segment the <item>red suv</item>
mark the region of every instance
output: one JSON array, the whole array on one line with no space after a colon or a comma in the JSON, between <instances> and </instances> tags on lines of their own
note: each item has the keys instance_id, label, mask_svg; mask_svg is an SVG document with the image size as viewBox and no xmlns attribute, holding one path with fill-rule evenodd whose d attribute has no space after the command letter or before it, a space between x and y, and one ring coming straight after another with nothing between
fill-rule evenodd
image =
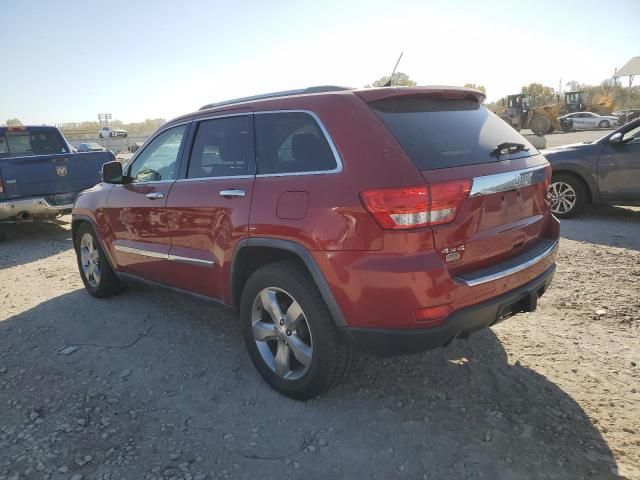
<instances>
[{"instance_id":1,"label":"red suv","mask_svg":"<svg viewBox=\"0 0 640 480\"><path fill-rule=\"evenodd\" d=\"M305 399L321 393L343 377L352 362L354 347L384 355L410 353L440 347L519 312L532 311L553 278L560 225L550 212L545 196L552 172L546 160L528 141L482 105L483 94L476 90L448 87L353 89L318 87L207 105L199 111L170 121L153 134L124 167L116 161L104 165L102 183L78 196L73 212L73 234L80 273L88 292L99 298L119 292L122 279L132 276L217 300L238 310L246 347L257 370L274 389L294 398Z\"/></svg>"}]
</instances>

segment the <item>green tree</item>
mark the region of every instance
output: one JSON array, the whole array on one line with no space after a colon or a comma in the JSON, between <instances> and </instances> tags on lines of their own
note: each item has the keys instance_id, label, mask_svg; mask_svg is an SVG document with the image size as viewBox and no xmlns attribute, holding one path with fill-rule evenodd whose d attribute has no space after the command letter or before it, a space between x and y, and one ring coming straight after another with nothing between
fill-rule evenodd
<instances>
[{"instance_id":1,"label":"green tree","mask_svg":"<svg viewBox=\"0 0 640 480\"><path fill-rule=\"evenodd\" d=\"M402 72L397 72L393 75L392 86L415 86L418 84L413 80L406 74ZM370 84L365 85L365 88L378 87L382 87L386 85L389 81L390 76L384 76Z\"/></svg>"},{"instance_id":2,"label":"green tree","mask_svg":"<svg viewBox=\"0 0 640 480\"><path fill-rule=\"evenodd\" d=\"M21 121L19 119L15 118L11 118L6 121L6 125L9 126L21 126L23 125Z\"/></svg>"},{"instance_id":3,"label":"green tree","mask_svg":"<svg viewBox=\"0 0 640 480\"><path fill-rule=\"evenodd\" d=\"M546 86L539 83L532 83L521 88L521 93L525 94L529 94L531 96L532 104L536 106L541 106L550 104L555 101L554 92L553 88Z\"/></svg>"},{"instance_id":4,"label":"green tree","mask_svg":"<svg viewBox=\"0 0 640 480\"><path fill-rule=\"evenodd\" d=\"M478 85L474 83L465 83L464 86L466 88L471 88L479 90L486 94L486 90L485 86L481 85Z\"/></svg>"}]
</instances>

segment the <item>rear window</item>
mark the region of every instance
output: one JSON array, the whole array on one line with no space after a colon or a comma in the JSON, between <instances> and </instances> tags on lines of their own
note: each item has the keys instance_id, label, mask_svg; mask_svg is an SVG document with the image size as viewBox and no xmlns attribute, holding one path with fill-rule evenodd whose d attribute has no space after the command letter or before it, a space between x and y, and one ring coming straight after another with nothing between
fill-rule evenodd
<instances>
[{"instance_id":1,"label":"rear window","mask_svg":"<svg viewBox=\"0 0 640 480\"><path fill-rule=\"evenodd\" d=\"M28 130L6 131L0 135L0 155L7 156L34 155L47 155L63 153L69 153L68 148L57 131L49 129L45 130L33 129L35 130Z\"/></svg>"},{"instance_id":2,"label":"rear window","mask_svg":"<svg viewBox=\"0 0 640 480\"><path fill-rule=\"evenodd\" d=\"M370 102L370 106L398 141L419 170L437 169L494 162L499 158L491 154L497 146L506 142L524 144L527 151L523 150L509 153L503 150L499 157L500 160L524 157L537 153L534 147L515 130L483 106L473 99L442 99L427 97L400 97Z\"/></svg>"}]
</instances>

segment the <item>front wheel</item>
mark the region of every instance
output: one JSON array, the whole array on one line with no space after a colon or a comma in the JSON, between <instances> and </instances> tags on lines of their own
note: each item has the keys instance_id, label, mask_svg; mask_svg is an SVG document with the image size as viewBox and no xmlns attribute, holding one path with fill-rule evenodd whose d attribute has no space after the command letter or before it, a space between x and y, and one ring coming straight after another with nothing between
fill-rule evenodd
<instances>
[{"instance_id":1,"label":"front wheel","mask_svg":"<svg viewBox=\"0 0 640 480\"><path fill-rule=\"evenodd\" d=\"M295 262L283 261L262 267L251 275L242 293L240 308L240 316L245 344L253 364L267 383L278 392L297 400L305 400L316 396L328 390L345 376L353 361L353 347L337 330L325 303L313 281L302 267Z\"/></svg>"},{"instance_id":2,"label":"front wheel","mask_svg":"<svg viewBox=\"0 0 640 480\"><path fill-rule=\"evenodd\" d=\"M550 207L553 214L560 218L569 218L578 214L584 207L587 202L587 192L582 182L576 177L572 175L563 174L553 175L549 190Z\"/></svg>"},{"instance_id":3,"label":"front wheel","mask_svg":"<svg viewBox=\"0 0 640 480\"><path fill-rule=\"evenodd\" d=\"M112 269L105 255L91 226L87 223L84 223L79 226L75 239L75 246L77 261L81 277L87 291L93 296L100 298L108 297L120 292L122 288L122 284Z\"/></svg>"},{"instance_id":4,"label":"front wheel","mask_svg":"<svg viewBox=\"0 0 640 480\"><path fill-rule=\"evenodd\" d=\"M600 122L599 125L600 128L609 128L610 126L610 122L606 120L604 120Z\"/></svg>"},{"instance_id":5,"label":"front wheel","mask_svg":"<svg viewBox=\"0 0 640 480\"><path fill-rule=\"evenodd\" d=\"M529 123L529 127L535 135L541 136L549 132L549 129L552 128L551 122L549 118L543 115L538 114L531 119Z\"/></svg>"}]
</instances>

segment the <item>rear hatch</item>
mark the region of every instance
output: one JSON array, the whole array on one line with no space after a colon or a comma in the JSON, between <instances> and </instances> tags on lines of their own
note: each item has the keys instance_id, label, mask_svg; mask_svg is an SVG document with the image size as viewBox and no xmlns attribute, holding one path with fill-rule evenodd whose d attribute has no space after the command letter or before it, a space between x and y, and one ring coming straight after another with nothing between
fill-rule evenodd
<instances>
[{"instance_id":1,"label":"rear hatch","mask_svg":"<svg viewBox=\"0 0 640 480\"><path fill-rule=\"evenodd\" d=\"M51 203L73 203L73 195L68 198L61 194L72 194L93 186L100 181L99 173L103 163L114 159L112 152L71 153L66 142L57 129L50 127L22 127L18 128L0 129L0 176L3 185L0 191L0 199L7 199L50 196Z\"/></svg>"},{"instance_id":2,"label":"rear hatch","mask_svg":"<svg viewBox=\"0 0 640 480\"><path fill-rule=\"evenodd\" d=\"M487 267L531 250L539 243L545 232L549 213L545 200L550 168L542 155L521 135L481 104L482 96L477 92L456 89L435 91L424 94L400 94L364 99L397 140L425 179L430 197L433 221L431 225L436 250L440 252L452 274L460 274ZM433 213L439 205L444 215L434 218Z\"/></svg>"}]
</instances>

